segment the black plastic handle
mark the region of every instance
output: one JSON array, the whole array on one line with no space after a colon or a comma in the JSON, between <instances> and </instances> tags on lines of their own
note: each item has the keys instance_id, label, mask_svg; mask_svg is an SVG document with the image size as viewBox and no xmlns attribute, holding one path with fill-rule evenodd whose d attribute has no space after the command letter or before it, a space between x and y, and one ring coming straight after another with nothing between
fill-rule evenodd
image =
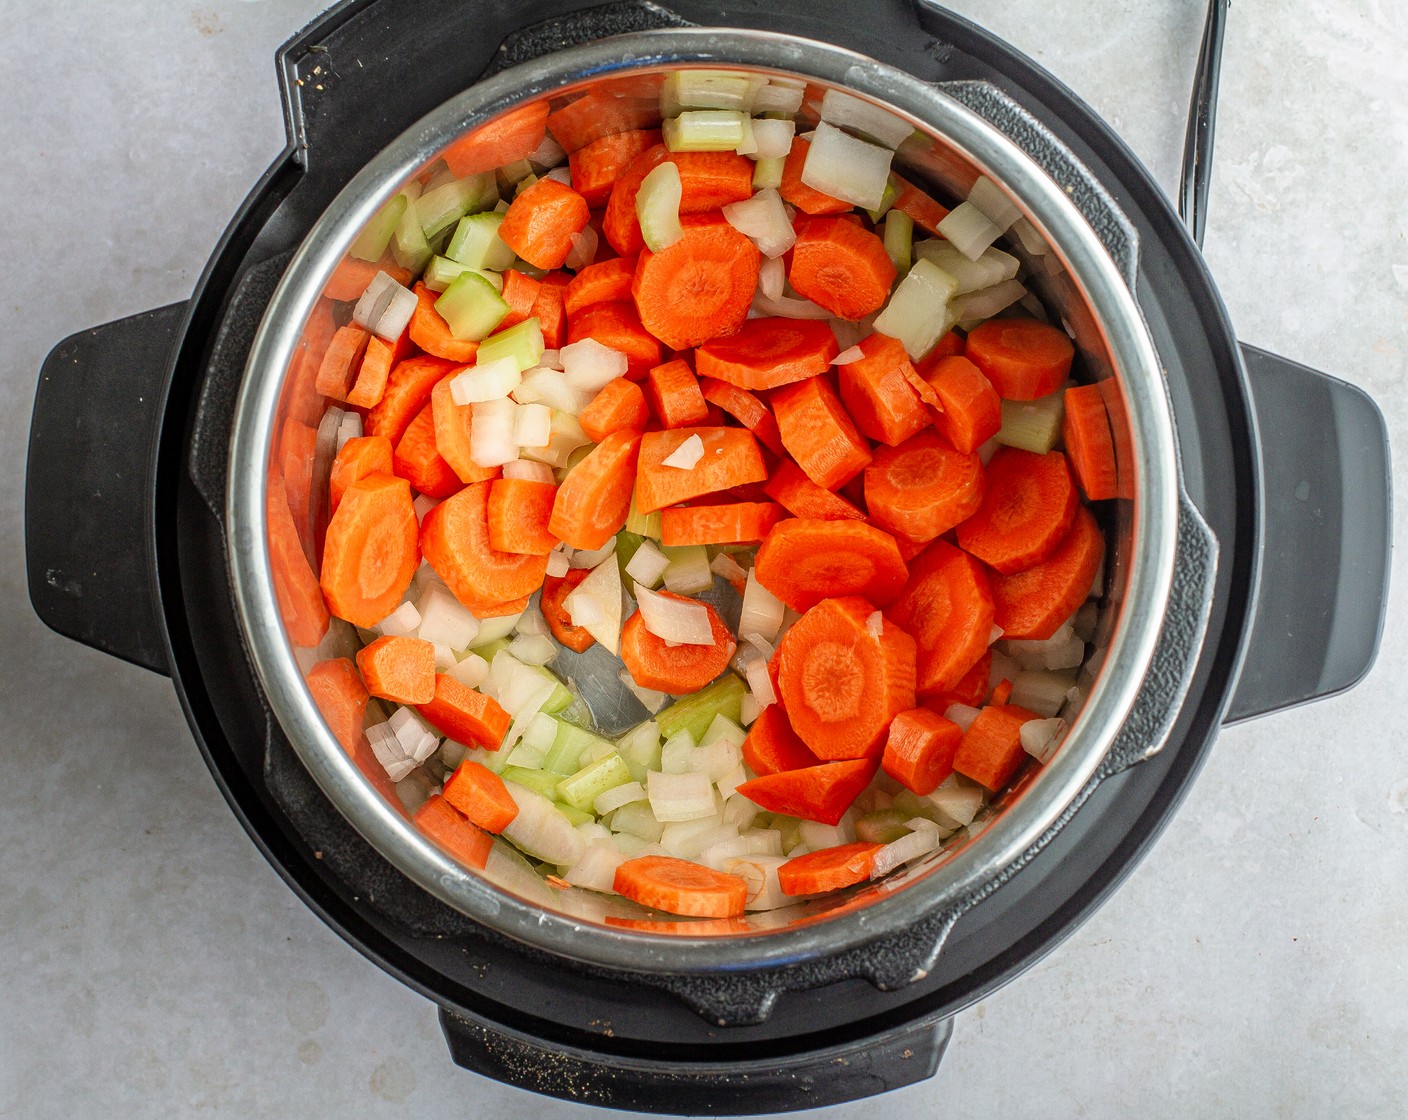
<instances>
[{"instance_id":1,"label":"black plastic handle","mask_svg":"<svg viewBox=\"0 0 1408 1120\"><path fill-rule=\"evenodd\" d=\"M594 1053L574 1047L546 1043L482 1024L442 1009L439 1018L454 1061L463 1068L530 1091L583 1104L667 1115L748 1115L824 1107L864 1098L926 1080L934 1075L952 1032L952 1020L940 1019L909 1024L878 1039L811 1051L801 1056L779 1056L723 1063L680 1064Z\"/></svg>"},{"instance_id":2,"label":"black plastic handle","mask_svg":"<svg viewBox=\"0 0 1408 1120\"><path fill-rule=\"evenodd\" d=\"M1252 631L1238 683L1224 719L1231 723L1333 695L1353 686L1366 675L1376 656L1386 608L1391 546L1391 467L1386 425L1376 404L1360 389L1296 363L1246 345L1242 346L1260 438L1263 491L1261 569Z\"/></svg>"},{"instance_id":3,"label":"black plastic handle","mask_svg":"<svg viewBox=\"0 0 1408 1120\"><path fill-rule=\"evenodd\" d=\"M43 363L31 424L25 492L25 548L31 602L40 619L53 630L99 650L160 673L168 672L153 563L153 496L150 458L164 399L168 362L188 305L181 302L76 333L54 348Z\"/></svg>"}]
</instances>

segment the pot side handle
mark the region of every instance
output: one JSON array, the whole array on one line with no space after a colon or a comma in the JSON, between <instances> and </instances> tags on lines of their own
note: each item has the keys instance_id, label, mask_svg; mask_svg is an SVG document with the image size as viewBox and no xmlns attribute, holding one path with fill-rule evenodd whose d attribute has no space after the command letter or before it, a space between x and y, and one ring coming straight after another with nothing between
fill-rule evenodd
<instances>
[{"instance_id":1,"label":"pot side handle","mask_svg":"<svg viewBox=\"0 0 1408 1120\"><path fill-rule=\"evenodd\" d=\"M557 1043L544 1043L442 1010L439 1018L454 1062L465 1069L526 1090L587 1105L656 1114L753 1115L823 1107L868 1097L932 1078L953 1030L951 1018L917 1022L880 1040L866 1039L797 1056L779 1056L739 1062L691 1064L596 1053Z\"/></svg>"},{"instance_id":2,"label":"pot side handle","mask_svg":"<svg viewBox=\"0 0 1408 1120\"><path fill-rule=\"evenodd\" d=\"M43 363L31 421L25 492L25 548L30 600L40 619L54 631L131 663L165 674L168 670L155 578L153 547L154 517L150 458L165 395L168 358L188 308L180 302L76 333L54 347Z\"/></svg>"},{"instance_id":3,"label":"pot side handle","mask_svg":"<svg viewBox=\"0 0 1408 1120\"><path fill-rule=\"evenodd\" d=\"M1260 570L1252 627L1240 675L1223 721L1233 723L1336 694L1354 686L1365 676L1375 660L1386 609L1391 547L1391 462L1385 420L1370 397L1357 387L1251 346L1242 347L1260 439L1263 520Z\"/></svg>"}]
</instances>

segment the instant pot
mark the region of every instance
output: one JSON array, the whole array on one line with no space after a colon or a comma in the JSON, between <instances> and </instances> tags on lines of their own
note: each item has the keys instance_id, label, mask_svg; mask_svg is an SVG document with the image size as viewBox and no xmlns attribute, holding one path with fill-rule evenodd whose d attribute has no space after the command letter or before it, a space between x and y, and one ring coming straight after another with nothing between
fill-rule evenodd
<instances>
[{"instance_id":1,"label":"instant pot","mask_svg":"<svg viewBox=\"0 0 1408 1120\"><path fill-rule=\"evenodd\" d=\"M1032 62L952 14L926 4L776 4L440 5L421 0L353 0L311 25L278 54L291 142L236 215L189 301L96 328L61 342L44 363L31 432L25 529L32 601L55 631L171 677L211 772L251 837L305 902L366 956L436 1002L455 1062L508 1083L583 1102L660 1112L741 1113L811 1107L872 1095L933 1074L958 1011L1023 971L1080 923L1131 869L1178 806L1221 725L1345 690L1367 671L1378 643L1388 565L1388 454L1383 422L1371 400L1346 384L1237 342L1195 244L1147 173L1100 120ZM677 67L737 68L849 91L920 130L900 155L904 170L950 198L986 175L1022 212L1031 235L1010 246L1076 339L1086 374L1112 387L1125 496L1104 510L1112 548L1088 695L1056 757L1005 794L972 838L873 885L710 936L687 925L648 929L615 922L588 892L536 895L521 882L467 871L433 847L337 744L302 681L311 652L293 647L280 619L263 519L281 424L323 406L295 374L315 343L311 321L347 245L386 198L460 133L530 100L617 88L637 97ZM314 540L321 514L314 500L298 528ZM331 448L318 447L312 477L326 471ZM1210 126L1211 90L1193 130Z\"/></svg>"}]
</instances>

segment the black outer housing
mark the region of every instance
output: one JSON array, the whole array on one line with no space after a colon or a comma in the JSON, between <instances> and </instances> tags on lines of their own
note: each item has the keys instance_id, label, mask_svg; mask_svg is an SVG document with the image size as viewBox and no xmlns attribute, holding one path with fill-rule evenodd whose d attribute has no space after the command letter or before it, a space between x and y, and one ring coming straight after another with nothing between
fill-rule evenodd
<instances>
[{"instance_id":1,"label":"black outer housing","mask_svg":"<svg viewBox=\"0 0 1408 1120\"><path fill-rule=\"evenodd\" d=\"M1322 437L1327 412L1361 455L1353 480L1388 478L1382 420L1362 393L1257 351L1244 372L1231 329L1201 259L1160 192L1124 145L1065 88L1003 43L948 13L895 1L867 5L864 21L841 0L606 5L571 3L446 5L435 0L353 0L312 24L278 54L292 141L233 221L191 300L66 340L46 361L32 429L26 527L32 601L54 629L172 677L202 752L234 812L273 866L325 921L385 970L438 1003L454 1060L489 1076L555 1096L646 1111L732 1114L807 1108L874 1094L931 1076L949 1036L951 1016L1024 970L1078 926L1131 869L1172 815L1202 763L1229 702L1235 719L1341 690L1366 671L1378 639L1388 531L1387 491L1342 480L1338 445ZM935 81L990 80L1054 131L1105 185L1137 229L1141 244L1137 293L1167 370L1181 441L1185 486L1221 544L1213 613L1183 708L1163 753L1104 783L1022 872L960 919L927 978L890 993L804 966L765 1022L719 1031L645 978L577 966L499 938L419 891L360 838L315 787L269 715L238 634L222 542L228 419L253 333L290 253L341 186L402 129L488 71L587 38L685 22L761 28L833 41ZM1315 516L1297 491L1297 463L1267 463L1268 556L1296 555L1309 573L1339 570L1322 610L1306 610L1306 578L1263 585L1252 672L1233 696L1239 658L1248 638L1257 578L1259 450L1246 373L1263 420L1320 425L1321 440L1277 440L1278 446L1326 447ZM89 516L75 529L42 520L77 477ZM93 446L98 407L107 430L151 433L151 443ZM1305 532L1341 517L1342 497L1369 491L1338 526L1355 547ZM1298 620L1303 639L1266 658L1286 620ZM116 402L83 386L125 386Z\"/></svg>"}]
</instances>

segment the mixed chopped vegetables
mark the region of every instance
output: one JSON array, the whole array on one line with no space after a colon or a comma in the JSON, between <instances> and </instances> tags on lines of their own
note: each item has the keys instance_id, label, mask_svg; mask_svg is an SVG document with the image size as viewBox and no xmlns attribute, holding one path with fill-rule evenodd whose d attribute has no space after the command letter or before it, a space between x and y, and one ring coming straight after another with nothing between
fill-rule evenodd
<instances>
[{"instance_id":1,"label":"mixed chopped vegetables","mask_svg":"<svg viewBox=\"0 0 1408 1120\"><path fill-rule=\"evenodd\" d=\"M269 527L276 586L291 640L315 649L335 616L355 626L364 642L355 659L324 658L306 676L328 723L365 772L452 857L483 869L507 841L551 884L616 894L667 914L728 920L876 878L968 835L1019 771L1050 759L1082 694L1076 676L1094 632L1106 541L1087 503L1124 495L1104 388L1070 381L1075 348L1023 285L1020 261L994 244L1022 220L1007 196L983 178L952 211L898 174L892 162L910 127L857 97L739 72L679 71L648 97L628 89L528 105L462 139L380 210L329 283L308 374L331 403L318 430L290 418L281 437L282 487L270 488ZM622 734L606 735L564 664L579 655L610 659L640 718ZM337 448L326 493L329 519L315 555L299 537L310 510L309 464L321 438Z\"/></svg>"}]
</instances>

